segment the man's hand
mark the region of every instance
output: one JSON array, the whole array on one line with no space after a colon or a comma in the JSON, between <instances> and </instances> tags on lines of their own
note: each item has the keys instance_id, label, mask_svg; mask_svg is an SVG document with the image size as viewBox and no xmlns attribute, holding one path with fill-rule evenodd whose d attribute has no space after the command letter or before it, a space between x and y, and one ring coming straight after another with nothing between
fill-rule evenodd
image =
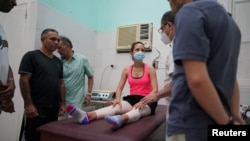
<instances>
[{"instance_id":1,"label":"man's hand","mask_svg":"<svg viewBox=\"0 0 250 141\"><path fill-rule=\"evenodd\" d=\"M11 113L15 112L14 105L13 101L11 100L5 100L1 102L2 108L3 111L6 112Z\"/></svg>"},{"instance_id":2,"label":"man's hand","mask_svg":"<svg viewBox=\"0 0 250 141\"><path fill-rule=\"evenodd\" d=\"M14 81L10 81L9 83L5 84L3 84L0 80L0 101L4 101L3 100L7 101L11 100L14 96L15 86Z\"/></svg>"},{"instance_id":3,"label":"man's hand","mask_svg":"<svg viewBox=\"0 0 250 141\"><path fill-rule=\"evenodd\" d=\"M62 116L66 113L66 110L65 105L61 104L59 110L59 114L57 115Z\"/></svg>"},{"instance_id":4,"label":"man's hand","mask_svg":"<svg viewBox=\"0 0 250 141\"><path fill-rule=\"evenodd\" d=\"M90 104L91 96L91 95L86 94L84 100L84 106L88 106Z\"/></svg>"},{"instance_id":5,"label":"man's hand","mask_svg":"<svg viewBox=\"0 0 250 141\"><path fill-rule=\"evenodd\" d=\"M156 93L152 93L148 95L141 99L141 101L144 105L149 104L155 102L156 102L160 99L158 98Z\"/></svg>"},{"instance_id":6,"label":"man's hand","mask_svg":"<svg viewBox=\"0 0 250 141\"><path fill-rule=\"evenodd\" d=\"M234 116L234 121L235 119L234 124L237 125L246 125L246 123L241 117L237 115L238 116Z\"/></svg>"},{"instance_id":7,"label":"man's hand","mask_svg":"<svg viewBox=\"0 0 250 141\"><path fill-rule=\"evenodd\" d=\"M11 113L15 112L13 100L12 102L12 98L14 97L15 85L13 79L12 81L8 82L10 83L4 84L0 81L0 99L2 107L2 110L6 112Z\"/></svg>"},{"instance_id":8,"label":"man's hand","mask_svg":"<svg viewBox=\"0 0 250 141\"><path fill-rule=\"evenodd\" d=\"M27 118L33 118L39 115L36 108L33 104L29 104L31 105L26 105L25 108L25 114Z\"/></svg>"}]
</instances>

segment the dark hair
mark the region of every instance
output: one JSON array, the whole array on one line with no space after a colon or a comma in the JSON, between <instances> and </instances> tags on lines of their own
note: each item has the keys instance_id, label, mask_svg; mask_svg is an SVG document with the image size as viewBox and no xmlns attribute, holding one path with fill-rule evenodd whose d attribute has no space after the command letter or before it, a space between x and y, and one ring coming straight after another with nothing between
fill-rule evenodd
<instances>
[{"instance_id":1,"label":"dark hair","mask_svg":"<svg viewBox=\"0 0 250 141\"><path fill-rule=\"evenodd\" d=\"M58 35L58 31L54 29L50 28L46 28L48 29L44 29L41 34L41 39L45 38L46 37L48 32L56 32Z\"/></svg>"},{"instance_id":2,"label":"dark hair","mask_svg":"<svg viewBox=\"0 0 250 141\"><path fill-rule=\"evenodd\" d=\"M172 11L168 11L164 13L161 20L161 24L164 25L168 23L169 22L173 23L174 24L175 19L175 15Z\"/></svg>"},{"instance_id":3,"label":"dark hair","mask_svg":"<svg viewBox=\"0 0 250 141\"><path fill-rule=\"evenodd\" d=\"M71 46L69 47L72 48L73 48L72 41L71 43L70 39L64 36L60 36L60 39L63 44Z\"/></svg>"},{"instance_id":4,"label":"dark hair","mask_svg":"<svg viewBox=\"0 0 250 141\"><path fill-rule=\"evenodd\" d=\"M131 51L132 53L134 49L136 44L140 44L144 46L144 44L142 42L138 41L133 43L132 43L131 47Z\"/></svg>"}]
</instances>

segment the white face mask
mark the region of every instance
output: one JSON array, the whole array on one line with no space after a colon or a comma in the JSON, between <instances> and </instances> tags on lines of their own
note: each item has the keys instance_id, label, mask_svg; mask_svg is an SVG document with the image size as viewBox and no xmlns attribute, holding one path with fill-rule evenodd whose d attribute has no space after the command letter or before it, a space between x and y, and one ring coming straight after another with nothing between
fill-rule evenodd
<instances>
[{"instance_id":1,"label":"white face mask","mask_svg":"<svg viewBox=\"0 0 250 141\"><path fill-rule=\"evenodd\" d=\"M169 44L171 41L169 37L170 36L168 36L163 32L161 32L161 41L165 44Z\"/></svg>"},{"instance_id":2,"label":"white face mask","mask_svg":"<svg viewBox=\"0 0 250 141\"><path fill-rule=\"evenodd\" d=\"M145 54L143 52L139 51L140 52L136 52L133 56L134 59L138 61L143 61L144 57L145 59Z\"/></svg>"}]
</instances>

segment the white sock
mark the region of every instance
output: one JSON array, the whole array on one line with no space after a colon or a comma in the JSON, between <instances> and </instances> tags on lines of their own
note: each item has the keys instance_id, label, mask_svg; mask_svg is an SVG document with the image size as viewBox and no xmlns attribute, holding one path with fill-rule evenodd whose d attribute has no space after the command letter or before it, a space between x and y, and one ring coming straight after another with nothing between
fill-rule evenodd
<instances>
[{"instance_id":1,"label":"white sock","mask_svg":"<svg viewBox=\"0 0 250 141\"><path fill-rule=\"evenodd\" d=\"M66 107L68 113L74 118L79 122L77 123L84 124L88 124L89 122L87 114L85 111L83 111L77 107L72 104L68 104Z\"/></svg>"},{"instance_id":2,"label":"white sock","mask_svg":"<svg viewBox=\"0 0 250 141\"><path fill-rule=\"evenodd\" d=\"M113 129L117 129L121 127L123 123L122 116L121 115L107 116L109 115L105 116L105 120L109 123L111 124Z\"/></svg>"}]
</instances>

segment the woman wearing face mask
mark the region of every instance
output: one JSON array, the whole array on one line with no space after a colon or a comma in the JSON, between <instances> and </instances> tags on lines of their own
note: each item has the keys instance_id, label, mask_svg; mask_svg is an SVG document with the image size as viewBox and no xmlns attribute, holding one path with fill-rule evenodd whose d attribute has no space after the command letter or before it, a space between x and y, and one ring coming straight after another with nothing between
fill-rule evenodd
<instances>
[{"instance_id":1,"label":"woman wearing face mask","mask_svg":"<svg viewBox=\"0 0 250 141\"><path fill-rule=\"evenodd\" d=\"M70 115L74 118L81 124L87 124L93 120L105 118L106 121L111 124L112 128L115 129L122 127L124 124L134 122L138 120L142 117L154 114L155 110L157 106L157 102L145 105L140 101L143 97L148 96L146 95L157 93L158 89L158 85L157 81L156 72L153 67L142 62L145 56L144 52L145 48L143 42L134 42L131 47L131 56L134 63L124 68L121 77L120 81L116 90L116 100L112 101L110 106L106 107L90 112L86 112L79 109L75 106L71 104L67 105L67 110ZM123 89L125 85L126 81L128 81L130 88L130 95L121 98Z\"/></svg>"}]
</instances>

